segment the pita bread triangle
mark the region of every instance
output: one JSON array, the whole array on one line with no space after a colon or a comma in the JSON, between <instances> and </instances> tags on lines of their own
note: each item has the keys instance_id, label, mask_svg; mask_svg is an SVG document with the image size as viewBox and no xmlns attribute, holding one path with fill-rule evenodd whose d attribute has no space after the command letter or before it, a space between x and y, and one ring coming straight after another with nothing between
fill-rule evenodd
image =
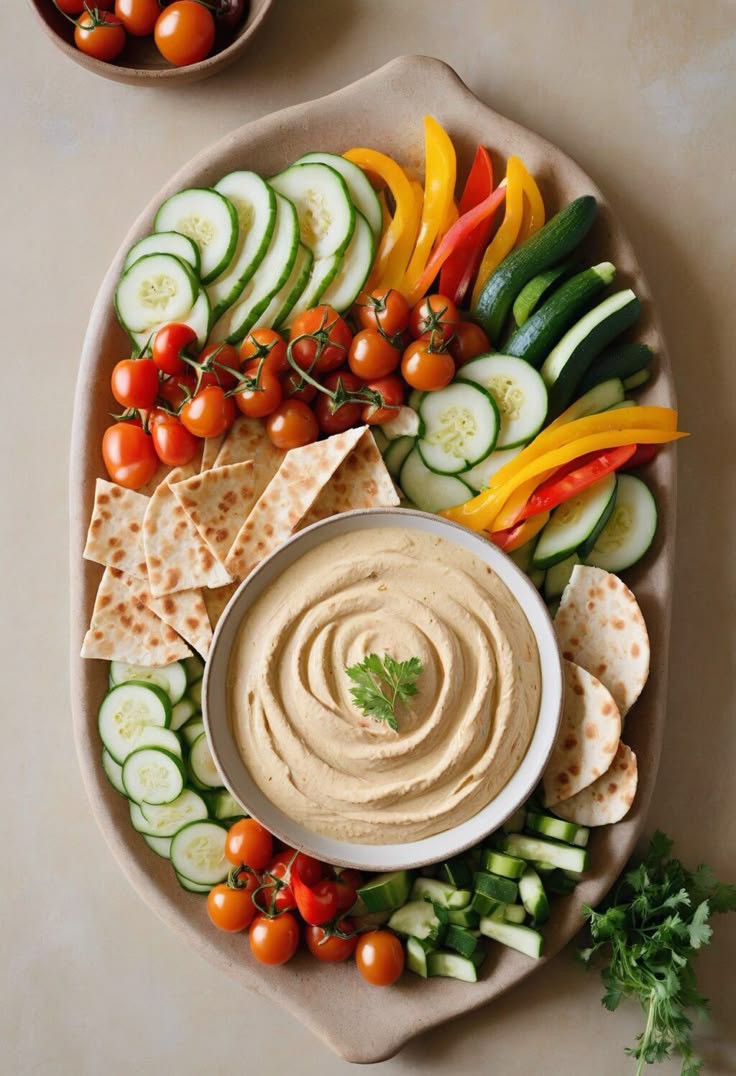
<instances>
[{"instance_id":1,"label":"pita bread triangle","mask_svg":"<svg viewBox=\"0 0 736 1076\"><path fill-rule=\"evenodd\" d=\"M154 597L146 580L137 579L123 573L122 581L135 599L155 614L186 640L193 649L203 657L207 657L212 637L209 618L201 589L185 590L159 598Z\"/></svg>"},{"instance_id":2,"label":"pita bread triangle","mask_svg":"<svg viewBox=\"0 0 736 1076\"><path fill-rule=\"evenodd\" d=\"M213 632L230 599L235 592L239 585L236 581L225 586L214 589L203 589L204 600Z\"/></svg>"},{"instance_id":3,"label":"pita bread triangle","mask_svg":"<svg viewBox=\"0 0 736 1076\"><path fill-rule=\"evenodd\" d=\"M213 467L226 436L222 434L216 437L206 438L203 443L200 473L204 473Z\"/></svg>"},{"instance_id":4,"label":"pita bread triangle","mask_svg":"<svg viewBox=\"0 0 736 1076\"><path fill-rule=\"evenodd\" d=\"M240 415L226 435L214 464L216 468L253 459L254 471L255 497L258 498L276 473L285 456L284 452L274 446L266 432L264 424L261 420Z\"/></svg>"},{"instance_id":5,"label":"pita bread triangle","mask_svg":"<svg viewBox=\"0 0 736 1076\"><path fill-rule=\"evenodd\" d=\"M620 821L628 812L635 798L638 781L638 769L636 756L626 744L620 742L611 766L601 777L565 802L557 804L552 808L553 813L567 821L592 827L610 824Z\"/></svg>"},{"instance_id":6,"label":"pita bread triangle","mask_svg":"<svg viewBox=\"0 0 736 1076\"><path fill-rule=\"evenodd\" d=\"M254 505L256 498L254 494L254 461L251 460L212 469L172 485L172 490L179 503L191 519L204 539L216 553L220 561L224 562L239 531Z\"/></svg>"},{"instance_id":7,"label":"pita bread triangle","mask_svg":"<svg viewBox=\"0 0 736 1076\"><path fill-rule=\"evenodd\" d=\"M98 478L96 482L94 504L84 552L84 558L102 565L116 568L141 578L147 578L147 572L143 542L143 524L148 498L138 493L105 480Z\"/></svg>"},{"instance_id":8,"label":"pita bread triangle","mask_svg":"<svg viewBox=\"0 0 736 1076\"><path fill-rule=\"evenodd\" d=\"M352 510L396 506L400 501L397 491L383 460L370 429L366 429L355 447L337 469L329 483L323 488L312 507L303 520L300 529L327 517Z\"/></svg>"}]
</instances>

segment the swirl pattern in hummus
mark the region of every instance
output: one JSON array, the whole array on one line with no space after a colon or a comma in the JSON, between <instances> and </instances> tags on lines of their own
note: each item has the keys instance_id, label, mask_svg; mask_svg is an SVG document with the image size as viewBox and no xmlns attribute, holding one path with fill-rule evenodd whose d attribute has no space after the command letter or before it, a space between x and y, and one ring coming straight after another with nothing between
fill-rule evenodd
<instances>
[{"instance_id":1,"label":"swirl pattern in hummus","mask_svg":"<svg viewBox=\"0 0 736 1076\"><path fill-rule=\"evenodd\" d=\"M406 842L441 832L473 816L499 793L523 760L536 726L541 688L539 656L532 630L511 592L486 563L446 539L399 527L366 529L327 541L292 564L246 613L231 656L228 687L231 722L240 753L255 783L283 812L311 830L333 838L371 844ZM364 714L353 704L346 669L372 652L389 653L398 660L419 656L423 665L416 696L397 711L399 732Z\"/></svg>"}]
</instances>

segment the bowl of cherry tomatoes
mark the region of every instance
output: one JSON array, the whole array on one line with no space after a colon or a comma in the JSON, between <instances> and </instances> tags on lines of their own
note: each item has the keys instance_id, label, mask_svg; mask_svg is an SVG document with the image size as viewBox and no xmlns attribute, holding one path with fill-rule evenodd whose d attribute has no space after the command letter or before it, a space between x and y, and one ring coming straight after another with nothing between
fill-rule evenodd
<instances>
[{"instance_id":1,"label":"bowl of cherry tomatoes","mask_svg":"<svg viewBox=\"0 0 736 1076\"><path fill-rule=\"evenodd\" d=\"M172 81L191 82L206 78L234 62L246 48L268 13L273 0L29 0L44 30L57 47L82 67L105 78L129 84L165 85Z\"/></svg>"}]
</instances>

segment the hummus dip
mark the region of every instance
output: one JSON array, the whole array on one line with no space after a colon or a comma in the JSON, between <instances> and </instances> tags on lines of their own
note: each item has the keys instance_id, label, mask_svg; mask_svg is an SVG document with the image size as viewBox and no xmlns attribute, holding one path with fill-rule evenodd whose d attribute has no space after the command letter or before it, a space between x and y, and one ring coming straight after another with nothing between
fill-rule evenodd
<instances>
[{"instance_id":1,"label":"hummus dip","mask_svg":"<svg viewBox=\"0 0 736 1076\"><path fill-rule=\"evenodd\" d=\"M477 557L448 540L398 527L360 530L328 541L298 559L256 600L244 617L231 654L228 676L229 715L238 748L251 777L272 803L310 830L332 838L370 844L407 842L429 836L468 820L495 797L519 767L535 730L541 690L540 660L533 633L519 604L495 572ZM388 654L400 661L417 656L423 664L415 695L397 709L398 731L361 711L352 700L346 669L373 653Z\"/></svg>"}]
</instances>

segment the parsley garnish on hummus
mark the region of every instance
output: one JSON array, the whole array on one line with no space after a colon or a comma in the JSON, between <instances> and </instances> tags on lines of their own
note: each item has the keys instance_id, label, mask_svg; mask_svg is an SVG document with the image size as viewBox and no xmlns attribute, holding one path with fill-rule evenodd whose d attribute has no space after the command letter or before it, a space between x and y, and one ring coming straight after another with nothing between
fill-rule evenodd
<instances>
[{"instance_id":1,"label":"parsley garnish on hummus","mask_svg":"<svg viewBox=\"0 0 736 1076\"><path fill-rule=\"evenodd\" d=\"M353 700L366 716L372 716L387 723L393 730L398 731L396 711L398 705L417 693L416 682L422 671L422 663L417 656L400 663L386 653L382 657L372 652L361 662L346 668L346 673L355 684L350 690Z\"/></svg>"}]
</instances>

